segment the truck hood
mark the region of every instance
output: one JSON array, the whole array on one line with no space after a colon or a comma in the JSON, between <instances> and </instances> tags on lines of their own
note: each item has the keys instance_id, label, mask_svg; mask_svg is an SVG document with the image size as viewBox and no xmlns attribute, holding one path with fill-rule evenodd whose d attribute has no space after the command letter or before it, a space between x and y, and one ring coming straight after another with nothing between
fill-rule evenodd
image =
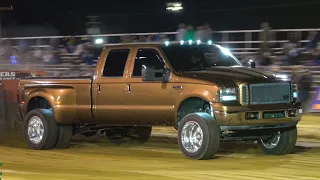
<instances>
[{"instance_id":1,"label":"truck hood","mask_svg":"<svg viewBox=\"0 0 320 180\"><path fill-rule=\"evenodd\" d=\"M181 74L185 77L193 78L210 81L226 87L232 87L237 85L241 83L257 83L278 82L283 81L289 79L278 78L274 75L270 73L255 69L242 67L214 67L210 68L207 68L200 71L192 71L184 72Z\"/></svg>"}]
</instances>

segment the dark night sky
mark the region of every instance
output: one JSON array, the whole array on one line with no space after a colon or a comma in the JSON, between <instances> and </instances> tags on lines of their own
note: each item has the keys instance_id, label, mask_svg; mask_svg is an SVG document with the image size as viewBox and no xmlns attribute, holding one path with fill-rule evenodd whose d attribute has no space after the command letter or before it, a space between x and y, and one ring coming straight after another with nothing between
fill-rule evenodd
<instances>
[{"instance_id":1,"label":"dark night sky","mask_svg":"<svg viewBox=\"0 0 320 180\"><path fill-rule=\"evenodd\" d=\"M60 30L61 35L72 34L85 34L85 15L101 15L101 20L103 24L102 32L107 33L121 33L128 32L173 31L180 22L184 22L188 24L197 25L207 22L216 30L239 29L258 29L261 22L268 21L273 28L320 28L320 17L319 13L320 5L320 0L238 0L205 0L183 1L184 12L176 14L166 12L165 7L165 1L155 0L144 1L136 0L127 1L121 0L93 0L89 1L85 0L81 1L69 0L42 1L36 0L29 1L23 0L1 0L0 5L13 5L15 11L9 12L2 12L2 19L4 26L17 25L21 25L25 26L32 25L37 25L44 26L51 25Z\"/></svg>"}]
</instances>

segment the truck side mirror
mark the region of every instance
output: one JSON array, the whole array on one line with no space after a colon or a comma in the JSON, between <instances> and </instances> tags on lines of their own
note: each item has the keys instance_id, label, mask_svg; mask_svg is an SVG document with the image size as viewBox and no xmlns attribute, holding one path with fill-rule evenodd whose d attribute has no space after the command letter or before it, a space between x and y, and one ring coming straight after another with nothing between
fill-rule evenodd
<instances>
[{"instance_id":1,"label":"truck side mirror","mask_svg":"<svg viewBox=\"0 0 320 180\"><path fill-rule=\"evenodd\" d=\"M170 79L170 70L167 68L162 69L158 70L151 68L147 67L144 65L142 65L141 72L142 81L157 81L168 82Z\"/></svg>"},{"instance_id":2,"label":"truck side mirror","mask_svg":"<svg viewBox=\"0 0 320 180\"><path fill-rule=\"evenodd\" d=\"M250 61L246 61L244 64L245 67L251 68L255 68L256 66L255 62L252 60L248 60Z\"/></svg>"},{"instance_id":3,"label":"truck side mirror","mask_svg":"<svg viewBox=\"0 0 320 180\"><path fill-rule=\"evenodd\" d=\"M169 82L170 80L170 71L166 66L163 70L163 77L162 81L165 82Z\"/></svg>"},{"instance_id":4,"label":"truck side mirror","mask_svg":"<svg viewBox=\"0 0 320 180\"><path fill-rule=\"evenodd\" d=\"M256 66L255 62L253 61L249 62L250 64L250 68L255 68Z\"/></svg>"},{"instance_id":5,"label":"truck side mirror","mask_svg":"<svg viewBox=\"0 0 320 180\"><path fill-rule=\"evenodd\" d=\"M155 77L155 72L154 74L153 69L149 68L148 68L144 65L142 65L141 69L141 73L142 81L154 81Z\"/></svg>"}]
</instances>

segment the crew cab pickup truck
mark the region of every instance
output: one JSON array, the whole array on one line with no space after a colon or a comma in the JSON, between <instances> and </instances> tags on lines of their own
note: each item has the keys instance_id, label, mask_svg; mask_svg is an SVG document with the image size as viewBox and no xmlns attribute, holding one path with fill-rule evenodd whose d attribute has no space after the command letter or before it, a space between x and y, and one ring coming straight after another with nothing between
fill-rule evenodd
<instances>
[{"instance_id":1,"label":"crew cab pickup truck","mask_svg":"<svg viewBox=\"0 0 320 180\"><path fill-rule=\"evenodd\" d=\"M129 137L142 143L147 142L151 134L152 126L159 125L172 126L178 130L178 142L183 155L192 159L208 159L214 156L221 142L228 141L256 141L265 153L276 155L290 153L294 148L297 137L297 124L301 119L302 115L301 104L297 99L298 87L287 78L260 71L254 68L254 62L250 66L244 65L225 48L219 45L203 43L167 43L128 44L110 45L103 48L92 77L31 77L20 81L18 92L19 102L19 112L24 122L25 139L30 148L37 149L68 148L73 134L77 132L88 133L103 129L111 142L123 141Z\"/></svg>"}]
</instances>

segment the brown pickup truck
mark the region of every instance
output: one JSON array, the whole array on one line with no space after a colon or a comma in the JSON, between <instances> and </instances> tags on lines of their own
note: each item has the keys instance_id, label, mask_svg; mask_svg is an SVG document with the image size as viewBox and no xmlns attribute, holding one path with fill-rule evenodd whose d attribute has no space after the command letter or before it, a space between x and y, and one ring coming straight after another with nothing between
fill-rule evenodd
<instances>
[{"instance_id":1,"label":"brown pickup truck","mask_svg":"<svg viewBox=\"0 0 320 180\"><path fill-rule=\"evenodd\" d=\"M265 153L276 155L290 153L294 148L297 137L296 125L301 120L302 114L301 105L297 97L298 90L296 85L291 83L290 79L260 71L254 68L254 62L249 65L244 65L225 48L219 45L203 43L197 44L187 43L183 44L166 42L165 44L158 43L109 45L103 49L92 77L31 77L20 81L19 88L19 114L24 121L25 139L30 148L35 149L68 148L73 133L80 133L89 134L102 129L111 142L120 142L130 138L144 143L150 137L152 126L159 125L174 126L178 131L178 143L183 154L187 157L193 159L208 159L214 156L221 142L230 141L256 141Z\"/></svg>"}]
</instances>

